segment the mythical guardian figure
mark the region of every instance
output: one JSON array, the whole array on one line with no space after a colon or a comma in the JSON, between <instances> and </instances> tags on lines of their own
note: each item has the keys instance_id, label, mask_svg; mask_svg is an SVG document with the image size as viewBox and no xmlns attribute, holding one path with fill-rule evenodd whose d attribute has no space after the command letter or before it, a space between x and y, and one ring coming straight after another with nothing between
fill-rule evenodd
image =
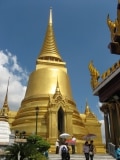
<instances>
[{"instance_id":1,"label":"mythical guardian figure","mask_svg":"<svg viewBox=\"0 0 120 160\"><path fill-rule=\"evenodd\" d=\"M107 17L107 22L109 29L111 33L111 41L114 42L115 42L115 35L116 35L118 31L117 32L119 24L119 23L117 19L113 22L113 21L110 20L109 15L109 13Z\"/></svg>"},{"instance_id":2,"label":"mythical guardian figure","mask_svg":"<svg viewBox=\"0 0 120 160\"><path fill-rule=\"evenodd\" d=\"M88 66L91 76L91 85L92 89L95 89L98 85L99 84L98 80L100 76L99 72L97 70L94 66L92 61L91 61Z\"/></svg>"},{"instance_id":3,"label":"mythical guardian figure","mask_svg":"<svg viewBox=\"0 0 120 160\"><path fill-rule=\"evenodd\" d=\"M107 24L111 33L111 41L108 46L108 47L111 51L111 53L116 54L120 54L120 0L118 0L117 11L117 19L115 21L111 21L109 17L109 15L108 13L107 20Z\"/></svg>"}]
</instances>

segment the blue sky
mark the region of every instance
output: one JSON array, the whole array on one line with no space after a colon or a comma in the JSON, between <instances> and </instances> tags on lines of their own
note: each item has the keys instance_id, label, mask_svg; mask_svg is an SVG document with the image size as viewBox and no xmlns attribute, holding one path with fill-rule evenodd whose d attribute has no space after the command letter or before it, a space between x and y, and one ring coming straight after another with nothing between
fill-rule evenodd
<instances>
[{"instance_id":1,"label":"blue sky","mask_svg":"<svg viewBox=\"0 0 120 160\"><path fill-rule=\"evenodd\" d=\"M108 13L109 13L111 20L115 20L117 16L117 0L99 0L101 1L93 0L90 1L80 0L12 0L13 1L6 0L1 0L0 3L0 64L0 84L1 89L0 94L0 104L2 106L7 84L8 78L10 76L9 95L9 107L16 110L20 106L20 102L24 96L25 91L27 83L27 77L35 68L36 59L41 49L46 31L48 20L50 7L52 7L53 13L53 23L54 31L58 48L61 56L66 63L71 84L72 91L74 99L80 112L84 112L85 109L86 99L92 111L97 116L99 120L103 119L103 118L99 109L99 98L93 95L90 83L90 74L88 69L88 65L91 60L93 60L94 65L101 74L105 71L117 61L119 60L119 56L110 53L110 51L107 46L111 40L110 37L110 33L107 25L106 20Z\"/></svg>"}]
</instances>

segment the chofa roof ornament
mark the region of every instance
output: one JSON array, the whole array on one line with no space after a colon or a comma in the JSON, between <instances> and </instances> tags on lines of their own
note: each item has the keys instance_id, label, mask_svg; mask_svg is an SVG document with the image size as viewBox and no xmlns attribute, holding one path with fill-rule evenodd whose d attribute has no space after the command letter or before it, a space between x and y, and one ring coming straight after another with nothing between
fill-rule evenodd
<instances>
[{"instance_id":1,"label":"chofa roof ornament","mask_svg":"<svg viewBox=\"0 0 120 160\"><path fill-rule=\"evenodd\" d=\"M109 15L108 13L107 20L107 24L111 33L111 41L108 46L108 47L110 50L112 54L120 54L120 0L118 0L117 11L117 19L116 17L115 21L112 21L109 16Z\"/></svg>"}]
</instances>

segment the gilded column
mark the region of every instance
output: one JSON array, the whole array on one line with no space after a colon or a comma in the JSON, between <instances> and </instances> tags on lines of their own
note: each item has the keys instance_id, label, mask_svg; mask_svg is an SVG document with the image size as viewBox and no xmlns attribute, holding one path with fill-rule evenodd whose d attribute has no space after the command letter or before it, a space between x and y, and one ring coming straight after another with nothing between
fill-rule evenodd
<instances>
[{"instance_id":1,"label":"gilded column","mask_svg":"<svg viewBox=\"0 0 120 160\"><path fill-rule=\"evenodd\" d=\"M57 125L56 116L56 111L52 110L50 110L49 113L49 138L57 138L58 136L57 127L58 129Z\"/></svg>"},{"instance_id":2,"label":"gilded column","mask_svg":"<svg viewBox=\"0 0 120 160\"><path fill-rule=\"evenodd\" d=\"M66 131L64 132L70 133L72 135L73 134L72 127L72 117L73 111L71 110L67 110L65 116L66 114L66 125L65 123L66 127L65 125Z\"/></svg>"},{"instance_id":3,"label":"gilded column","mask_svg":"<svg viewBox=\"0 0 120 160\"><path fill-rule=\"evenodd\" d=\"M120 143L120 119L119 121L120 115L120 103L116 103L116 107L117 117L118 126L117 129L118 127L117 131L118 139L118 143Z\"/></svg>"},{"instance_id":4,"label":"gilded column","mask_svg":"<svg viewBox=\"0 0 120 160\"><path fill-rule=\"evenodd\" d=\"M108 110L106 108L104 111L104 120L105 126L105 130L106 144L106 149L108 149L108 144L110 141L110 134L109 125L108 114Z\"/></svg>"}]
</instances>

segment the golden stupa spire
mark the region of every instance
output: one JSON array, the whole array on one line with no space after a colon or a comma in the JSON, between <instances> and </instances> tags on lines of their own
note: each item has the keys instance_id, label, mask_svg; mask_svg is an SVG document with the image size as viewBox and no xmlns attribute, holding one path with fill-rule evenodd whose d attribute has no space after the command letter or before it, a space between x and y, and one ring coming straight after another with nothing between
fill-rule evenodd
<instances>
[{"instance_id":1,"label":"golden stupa spire","mask_svg":"<svg viewBox=\"0 0 120 160\"><path fill-rule=\"evenodd\" d=\"M6 94L4 102L3 107L4 108L8 111L9 111L8 102L8 92L9 82L10 76L8 80L8 81Z\"/></svg>"},{"instance_id":2,"label":"golden stupa spire","mask_svg":"<svg viewBox=\"0 0 120 160\"><path fill-rule=\"evenodd\" d=\"M5 117L8 116L9 109L8 104L8 90L9 84L9 80L8 78L8 82L6 94L3 106L0 113L0 117L2 118L3 118L4 115ZM2 117L1 117L1 116L2 116Z\"/></svg>"},{"instance_id":3,"label":"golden stupa spire","mask_svg":"<svg viewBox=\"0 0 120 160\"><path fill-rule=\"evenodd\" d=\"M7 104L8 98L8 93L9 81L10 77L8 80L8 81L6 94L4 102L4 104Z\"/></svg>"},{"instance_id":4,"label":"golden stupa spire","mask_svg":"<svg viewBox=\"0 0 120 160\"><path fill-rule=\"evenodd\" d=\"M52 8L50 8L50 13L49 20L49 24L52 25Z\"/></svg>"},{"instance_id":5,"label":"golden stupa spire","mask_svg":"<svg viewBox=\"0 0 120 160\"><path fill-rule=\"evenodd\" d=\"M87 100L86 100L85 113L87 116L90 112L90 110Z\"/></svg>"},{"instance_id":6,"label":"golden stupa spire","mask_svg":"<svg viewBox=\"0 0 120 160\"><path fill-rule=\"evenodd\" d=\"M50 8L49 22L48 25L45 38L43 44L42 48L37 60L37 63L39 63L39 60L47 60L52 61L63 62L63 61L58 51L56 43L53 29L52 20L52 8Z\"/></svg>"}]
</instances>

